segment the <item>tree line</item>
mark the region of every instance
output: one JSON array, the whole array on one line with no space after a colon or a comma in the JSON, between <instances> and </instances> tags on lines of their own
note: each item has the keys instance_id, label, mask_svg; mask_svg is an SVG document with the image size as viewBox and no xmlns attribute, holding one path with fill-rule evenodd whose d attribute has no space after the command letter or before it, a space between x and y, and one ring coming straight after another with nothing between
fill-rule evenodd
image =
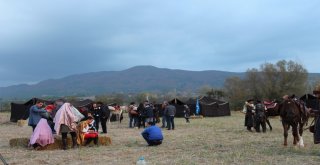
<instances>
[{"instance_id":1,"label":"tree line","mask_svg":"<svg viewBox=\"0 0 320 165\"><path fill-rule=\"evenodd\" d=\"M303 66L303 65L293 61L280 60L274 64L270 63L265 63L261 65L259 69L255 68L249 69L246 72L245 76L242 80L238 77L231 77L225 80L224 89L229 101L232 108L234 109L238 109L242 107L246 99L251 99L270 100L268 101L277 100L281 100L283 95L293 95L300 96L307 93L312 93L312 91L319 82L319 80L312 82L308 82L308 74L307 70Z\"/></svg>"}]
</instances>

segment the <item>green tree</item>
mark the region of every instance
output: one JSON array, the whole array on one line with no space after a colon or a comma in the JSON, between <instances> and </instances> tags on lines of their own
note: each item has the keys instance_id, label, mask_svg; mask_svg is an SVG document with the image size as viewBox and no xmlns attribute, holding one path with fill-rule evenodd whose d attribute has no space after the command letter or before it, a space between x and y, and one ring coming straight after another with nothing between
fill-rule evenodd
<instances>
[{"instance_id":1,"label":"green tree","mask_svg":"<svg viewBox=\"0 0 320 165\"><path fill-rule=\"evenodd\" d=\"M296 63L292 61L281 60L274 64L267 63L263 65L261 65L261 69L262 79L261 83L263 87L263 94L265 98L272 99L277 99L282 97L283 95L288 94L294 94L298 95L298 96L303 94L306 93L307 87L307 82L308 74L306 69L300 64Z\"/></svg>"},{"instance_id":2,"label":"green tree","mask_svg":"<svg viewBox=\"0 0 320 165\"><path fill-rule=\"evenodd\" d=\"M230 78L225 81L225 90L230 102L231 107L236 109L241 108L244 101L249 98L258 99L268 99L270 100L282 98L283 95L288 94L302 95L308 91L308 86L307 79L308 74L306 69L300 64L296 63L292 61L281 60L275 64L269 63L265 63L261 65L259 70L255 68L247 70L244 80L236 77Z\"/></svg>"},{"instance_id":3,"label":"green tree","mask_svg":"<svg viewBox=\"0 0 320 165\"><path fill-rule=\"evenodd\" d=\"M238 77L231 77L226 79L224 86L226 94L227 97L230 104L230 108L235 110L239 110L243 105L245 100L246 100L248 96L249 95L245 92L248 91L245 86L244 81Z\"/></svg>"}]
</instances>

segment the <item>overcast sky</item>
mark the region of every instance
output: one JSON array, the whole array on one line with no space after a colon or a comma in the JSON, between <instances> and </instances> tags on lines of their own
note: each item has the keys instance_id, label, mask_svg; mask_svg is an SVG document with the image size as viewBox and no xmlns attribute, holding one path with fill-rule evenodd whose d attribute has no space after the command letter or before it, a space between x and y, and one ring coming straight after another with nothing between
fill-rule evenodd
<instances>
[{"instance_id":1,"label":"overcast sky","mask_svg":"<svg viewBox=\"0 0 320 165\"><path fill-rule=\"evenodd\" d=\"M88 1L80 0L30 0L26 1L10 0L0 0L0 87L24 83L34 83L51 78L61 78L69 75L83 73L99 71L122 70L139 65L151 65L162 68L190 70L216 70L240 72L244 72L249 68L258 68L262 64L266 62L274 63L280 60L290 60L300 63L310 72L319 72L320 62L320 0L303 1L299 0L181 0L92 0Z\"/></svg>"}]
</instances>

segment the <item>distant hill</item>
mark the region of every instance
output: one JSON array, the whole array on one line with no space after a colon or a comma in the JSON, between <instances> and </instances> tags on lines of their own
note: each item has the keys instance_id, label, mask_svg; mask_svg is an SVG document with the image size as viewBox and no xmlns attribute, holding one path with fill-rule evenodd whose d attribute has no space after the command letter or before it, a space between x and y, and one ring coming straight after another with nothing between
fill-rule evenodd
<instances>
[{"instance_id":1,"label":"distant hill","mask_svg":"<svg viewBox=\"0 0 320 165\"><path fill-rule=\"evenodd\" d=\"M0 87L0 98L25 98L45 96L59 96L82 95L84 96L89 95L96 95L114 92L119 93L133 93L147 91L152 92L156 92L160 91L164 92L171 91L175 89L178 91L194 91L205 85L209 85L215 87L223 87L226 78L234 76L243 77L245 73L228 72L211 70L205 71L191 71L159 68L152 66L137 66L121 71L106 71L87 73L68 76L60 79L53 79L45 80L33 85L17 85L6 87ZM320 74L312 74L312 79L316 79Z\"/></svg>"},{"instance_id":2,"label":"distant hill","mask_svg":"<svg viewBox=\"0 0 320 165\"><path fill-rule=\"evenodd\" d=\"M121 71L106 71L87 73L68 76L60 79L53 79L45 80L33 85L27 85L25 84L6 87L0 87L0 97L5 98L14 98L37 97L46 95L53 96L84 95L93 95L114 92L133 93L147 91L153 92L160 91L181 90L186 90L193 91L204 85L208 85L216 87L222 87L226 78L233 76L238 76L242 77L244 73L227 72L210 70L211 71L192 71L168 69L151 66L137 66Z\"/></svg>"}]
</instances>

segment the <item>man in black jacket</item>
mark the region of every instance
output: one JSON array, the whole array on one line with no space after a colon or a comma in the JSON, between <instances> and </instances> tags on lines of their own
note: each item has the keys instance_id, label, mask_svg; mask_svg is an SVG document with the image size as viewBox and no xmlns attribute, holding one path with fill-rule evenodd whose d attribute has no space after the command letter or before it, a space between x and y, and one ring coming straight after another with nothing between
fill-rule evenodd
<instances>
[{"instance_id":1,"label":"man in black jacket","mask_svg":"<svg viewBox=\"0 0 320 165\"><path fill-rule=\"evenodd\" d=\"M102 128L102 132L99 133L107 133L107 119L108 119L110 114L110 110L109 110L108 106L106 106L101 102L97 102L97 106L100 118L100 120Z\"/></svg>"}]
</instances>

